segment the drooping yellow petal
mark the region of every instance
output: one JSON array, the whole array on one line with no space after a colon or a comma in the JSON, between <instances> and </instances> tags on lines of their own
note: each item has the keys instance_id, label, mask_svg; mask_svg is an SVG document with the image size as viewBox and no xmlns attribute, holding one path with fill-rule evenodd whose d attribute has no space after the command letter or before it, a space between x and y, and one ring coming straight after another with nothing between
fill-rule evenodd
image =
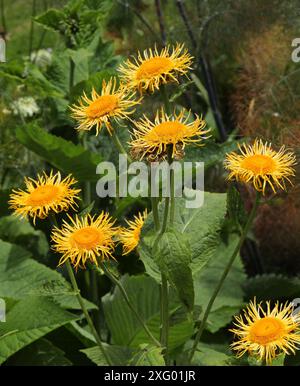
<instances>
[{"instance_id":1,"label":"drooping yellow petal","mask_svg":"<svg viewBox=\"0 0 300 386\"><path fill-rule=\"evenodd\" d=\"M134 63L128 60L118 68L122 79L126 86L132 89L137 89L141 93L146 91L152 93L162 84L172 81L178 82L177 76L180 75L186 74L191 67L192 58L182 44L178 44L170 49L170 46L166 47L159 53L156 47L154 49L144 50L143 57L139 52L136 59L134 59Z\"/></svg>"},{"instance_id":2,"label":"drooping yellow petal","mask_svg":"<svg viewBox=\"0 0 300 386\"><path fill-rule=\"evenodd\" d=\"M234 179L246 183L252 183L256 190L265 193L265 190L268 184L275 194L277 188L285 189L285 180L290 182L289 178L295 175L295 172L293 167L296 163L296 158L292 152L286 152L283 145L278 152L271 148L271 144L265 143L265 144L260 140L256 139L253 145L244 144L239 147L241 154L233 152L226 155L225 168L231 172L228 177L229 181Z\"/></svg>"},{"instance_id":3,"label":"drooping yellow petal","mask_svg":"<svg viewBox=\"0 0 300 386\"><path fill-rule=\"evenodd\" d=\"M134 220L126 220L127 224L128 224L128 228L122 228L119 234L119 239L123 245L123 255L129 254L131 252L136 248L140 240L140 236L143 225L147 216L147 212L146 210L142 213L144 214L139 213L138 216L134 216Z\"/></svg>"},{"instance_id":4,"label":"drooping yellow petal","mask_svg":"<svg viewBox=\"0 0 300 386\"><path fill-rule=\"evenodd\" d=\"M190 112L185 115L185 111L183 110L178 114L174 114L174 116L170 117L162 110L157 112L154 122L150 121L145 115L140 121L134 123L136 128L132 131L132 139L130 143L131 148L131 152L134 158L142 159L146 157L149 159L154 159L166 155L168 145L172 145L172 156L176 158L178 155L180 149L184 149L185 145L191 143L199 143L203 139L199 136L206 134L210 130L203 130L206 124L204 120L197 116L193 122L189 122Z\"/></svg>"},{"instance_id":5,"label":"drooping yellow petal","mask_svg":"<svg viewBox=\"0 0 300 386\"><path fill-rule=\"evenodd\" d=\"M71 106L72 116L78 123L77 130L90 131L94 126L96 129L96 135L98 135L104 124L110 134L112 133L111 119L118 121L126 118L135 111L133 107L140 103L140 100L134 100L135 96L134 93L130 92L121 84L118 88L116 78L112 78L107 82L103 80L101 93L99 95L93 88L91 95L91 99L87 97L85 93L79 102L79 105L75 105Z\"/></svg>"},{"instance_id":6,"label":"drooping yellow petal","mask_svg":"<svg viewBox=\"0 0 300 386\"><path fill-rule=\"evenodd\" d=\"M14 190L9 199L10 208L14 210L16 214L22 217L32 216L35 223L36 217L43 219L47 217L51 211L56 213L67 210L70 208L75 209L77 205L75 201L79 199L78 194L81 190L72 188L72 187L77 181L70 175L63 179L59 171L54 175L52 171L48 177L46 173L37 176L37 180L30 178L25 178L26 190Z\"/></svg>"},{"instance_id":7,"label":"drooping yellow petal","mask_svg":"<svg viewBox=\"0 0 300 386\"><path fill-rule=\"evenodd\" d=\"M233 350L237 351L238 358L247 352L251 355L255 356L268 364L272 364L273 359L282 352L286 354L295 353L295 350L299 348L300 340L300 320L293 313L293 303L288 303L279 305L278 301L272 309L269 301L266 304L265 310L261 303L257 305L255 300L243 311L243 315L235 316L235 328L229 330L236 335L237 339L231 346Z\"/></svg>"},{"instance_id":8,"label":"drooping yellow petal","mask_svg":"<svg viewBox=\"0 0 300 386\"><path fill-rule=\"evenodd\" d=\"M85 268L86 262L89 261L94 264L98 265L97 259L106 260L113 258L112 254L114 250L114 242L113 238L117 234L118 228L114 227L114 222L107 213L102 212L99 216L95 217L88 214L80 219L77 215L74 219L68 215L68 221L64 220L61 229L55 227L52 233L53 247L54 250L62 255L59 264L60 265L69 260L75 268Z\"/></svg>"}]
</instances>

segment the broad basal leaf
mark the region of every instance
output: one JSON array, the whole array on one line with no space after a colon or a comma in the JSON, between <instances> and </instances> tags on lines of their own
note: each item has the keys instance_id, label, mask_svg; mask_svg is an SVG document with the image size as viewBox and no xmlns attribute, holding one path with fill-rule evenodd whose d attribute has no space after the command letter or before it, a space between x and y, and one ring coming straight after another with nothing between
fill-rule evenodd
<instances>
[{"instance_id":1,"label":"broad basal leaf","mask_svg":"<svg viewBox=\"0 0 300 386\"><path fill-rule=\"evenodd\" d=\"M65 308L76 309L80 308L74 293L68 283L61 274L30 258L32 254L20 247L0 240L0 297L5 298L21 299L30 296L52 297ZM88 302L86 302L88 308L94 308L95 306Z\"/></svg>"},{"instance_id":2,"label":"broad basal leaf","mask_svg":"<svg viewBox=\"0 0 300 386\"><path fill-rule=\"evenodd\" d=\"M147 343L154 344L144 330L138 320L126 304L119 290L116 288L113 294L107 294L103 299L103 305L106 322L111 333L113 343L117 345L137 348L142 344ZM122 277L122 282L131 301L131 302L154 336L159 340L160 328L160 292L159 285L150 277L143 275L127 277ZM183 344L190 338L193 333L193 321L188 319L188 315L184 312L181 317L173 321L172 315L179 307L178 298L177 300L171 292L170 297L170 321L169 342L171 350Z\"/></svg>"},{"instance_id":3,"label":"broad basal leaf","mask_svg":"<svg viewBox=\"0 0 300 386\"><path fill-rule=\"evenodd\" d=\"M33 342L52 331L68 323L77 319L78 317L66 311L49 299L37 297L32 297L28 296L17 303L8 313L5 323L0 323L0 364L2 363L13 354L22 348Z\"/></svg>"},{"instance_id":4,"label":"broad basal leaf","mask_svg":"<svg viewBox=\"0 0 300 386\"><path fill-rule=\"evenodd\" d=\"M96 173L96 167L102 159L98 154L90 152L79 145L76 145L69 141L46 132L45 130L33 125L22 128L17 128L16 133L17 139L25 146L55 167L63 171L68 174L70 173L74 175L74 177L80 181L96 181L98 177Z\"/></svg>"},{"instance_id":5,"label":"broad basal leaf","mask_svg":"<svg viewBox=\"0 0 300 386\"><path fill-rule=\"evenodd\" d=\"M28 221L24 219L21 219L15 216L5 216L0 219L0 239L16 244L23 246L32 253L37 254L44 257L47 253L49 248L47 240L43 232L34 229Z\"/></svg>"}]
</instances>

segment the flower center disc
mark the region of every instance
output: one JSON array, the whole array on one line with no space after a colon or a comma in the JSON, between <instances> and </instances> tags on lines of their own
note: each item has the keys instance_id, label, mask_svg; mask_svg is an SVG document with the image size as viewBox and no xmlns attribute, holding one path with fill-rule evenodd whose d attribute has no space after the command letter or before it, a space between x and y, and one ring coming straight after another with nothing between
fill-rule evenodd
<instances>
[{"instance_id":1,"label":"flower center disc","mask_svg":"<svg viewBox=\"0 0 300 386\"><path fill-rule=\"evenodd\" d=\"M262 344L266 344L281 338L284 332L284 324L280 320L273 317L265 317L255 322L250 331L251 340L257 343Z\"/></svg>"},{"instance_id":2,"label":"flower center disc","mask_svg":"<svg viewBox=\"0 0 300 386\"><path fill-rule=\"evenodd\" d=\"M59 187L58 186L48 185L38 186L34 191L33 190L30 194L28 203L31 205L45 205L50 203L54 201L58 198L60 191Z\"/></svg>"},{"instance_id":3,"label":"flower center disc","mask_svg":"<svg viewBox=\"0 0 300 386\"><path fill-rule=\"evenodd\" d=\"M161 123L156 126L148 133L147 137L148 140L152 140L157 141L157 140L168 143L169 142L173 143L172 142L176 141L178 137L181 137L185 129L185 125L179 122L174 121L170 122L165 122Z\"/></svg>"},{"instance_id":4,"label":"flower center disc","mask_svg":"<svg viewBox=\"0 0 300 386\"><path fill-rule=\"evenodd\" d=\"M80 248L87 249L92 249L96 247L101 241L103 237L102 236L101 232L99 230L92 227L86 227L76 231L72 236L72 239L75 245L76 246Z\"/></svg>"},{"instance_id":5,"label":"flower center disc","mask_svg":"<svg viewBox=\"0 0 300 386\"><path fill-rule=\"evenodd\" d=\"M171 60L169 58L161 57L154 57L144 61L140 66L137 72L137 79L148 78L159 75L169 70L172 64Z\"/></svg>"},{"instance_id":6,"label":"flower center disc","mask_svg":"<svg viewBox=\"0 0 300 386\"><path fill-rule=\"evenodd\" d=\"M95 119L110 113L111 112L117 107L117 97L114 95L105 95L101 96L90 104L87 108L87 114L89 118Z\"/></svg>"},{"instance_id":7,"label":"flower center disc","mask_svg":"<svg viewBox=\"0 0 300 386\"><path fill-rule=\"evenodd\" d=\"M257 154L258 155L254 155L246 157L243 161L241 166L246 169L251 170L253 173L258 174L268 174L272 173L275 169L275 164L274 160L270 157L265 155L261 155Z\"/></svg>"}]
</instances>

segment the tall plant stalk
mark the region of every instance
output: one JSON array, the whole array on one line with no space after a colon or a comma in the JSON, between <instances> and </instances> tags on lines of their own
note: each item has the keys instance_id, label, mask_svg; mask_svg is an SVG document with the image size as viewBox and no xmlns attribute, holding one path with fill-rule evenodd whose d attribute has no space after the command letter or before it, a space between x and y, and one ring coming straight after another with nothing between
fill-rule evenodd
<instances>
[{"instance_id":1,"label":"tall plant stalk","mask_svg":"<svg viewBox=\"0 0 300 386\"><path fill-rule=\"evenodd\" d=\"M101 262L100 261L100 266L104 273L119 289L126 303L130 309L136 317L140 323L142 327L148 336L156 346L160 347L160 342L155 338L142 318L135 308L132 304L128 295L123 285L122 284L114 274L106 267L105 263ZM97 267L93 267L98 273L102 275L102 274L101 270Z\"/></svg>"},{"instance_id":2,"label":"tall plant stalk","mask_svg":"<svg viewBox=\"0 0 300 386\"><path fill-rule=\"evenodd\" d=\"M73 269L69 261L66 261L66 266L70 280L78 301L86 319L92 333L101 351L103 356L108 364L112 365L111 361L104 348L103 344L90 316L83 300L80 293L73 270Z\"/></svg>"},{"instance_id":3,"label":"tall plant stalk","mask_svg":"<svg viewBox=\"0 0 300 386\"><path fill-rule=\"evenodd\" d=\"M215 301L231 268L250 230L256 215L258 207L260 203L260 198L261 194L257 191L255 201L252 208L247 221L243 229L242 228L240 239L229 261L228 262L222 275L211 297L204 313L197 333L188 359L188 363L191 363L192 360L203 332L210 312Z\"/></svg>"}]
</instances>

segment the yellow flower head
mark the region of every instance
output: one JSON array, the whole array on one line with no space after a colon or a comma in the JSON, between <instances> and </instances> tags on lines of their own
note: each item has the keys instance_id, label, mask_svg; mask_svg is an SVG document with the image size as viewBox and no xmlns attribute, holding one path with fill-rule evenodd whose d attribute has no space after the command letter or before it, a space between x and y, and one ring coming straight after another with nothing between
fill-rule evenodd
<instances>
[{"instance_id":1,"label":"yellow flower head","mask_svg":"<svg viewBox=\"0 0 300 386\"><path fill-rule=\"evenodd\" d=\"M178 44L171 49L171 52L169 46L166 47L159 53L156 47L154 49L144 50L143 57L139 51L137 58L134 58L134 64L129 60L119 67L121 78L127 86L132 89L137 89L141 92L146 91L153 93L155 89L159 89L160 84L164 84L170 81L178 82L177 77L178 74L186 74L191 67L192 58L182 44Z\"/></svg>"},{"instance_id":2,"label":"yellow flower head","mask_svg":"<svg viewBox=\"0 0 300 386\"><path fill-rule=\"evenodd\" d=\"M270 301L266 303L266 310L263 309L261 303L257 305L254 299L244 311L244 315L236 316L235 328L230 330L237 336L238 340L231 345L232 349L237 351L238 358L247 352L251 355L257 356L261 360L266 361L267 364L271 364L273 359L282 351L287 354L294 353L300 341L299 329L300 325L300 320L292 315L293 309L292 303L281 304L277 303L271 311Z\"/></svg>"},{"instance_id":3,"label":"yellow flower head","mask_svg":"<svg viewBox=\"0 0 300 386\"><path fill-rule=\"evenodd\" d=\"M36 217L42 219L46 218L51 211L56 213L67 210L71 207L73 210L77 205L75 200L79 199L78 194L81 189L75 189L70 186L74 185L77 181L70 175L63 179L59 171L54 175L52 171L48 177L45 172L41 175L37 175L37 180L30 178L25 178L26 190L14 190L9 199L10 208L14 210L16 214L22 217L31 216L35 223Z\"/></svg>"},{"instance_id":4,"label":"yellow flower head","mask_svg":"<svg viewBox=\"0 0 300 386\"><path fill-rule=\"evenodd\" d=\"M275 188L280 188L285 190L285 179L291 183L289 177L294 176L295 172L292 166L296 164L296 159L293 153L291 152L286 153L283 145L278 152L271 148L271 144L265 143L265 144L260 140L256 139L253 145L248 145L244 144L239 147L241 154L238 154L234 152L227 154L224 167L230 171L228 178L230 180L234 179L246 183L252 183L257 191L265 193L266 185L270 185L274 193L276 192Z\"/></svg>"},{"instance_id":5,"label":"yellow flower head","mask_svg":"<svg viewBox=\"0 0 300 386\"><path fill-rule=\"evenodd\" d=\"M134 216L134 220L126 220L127 224L128 224L128 228L122 228L119 234L119 239L123 245L123 255L129 254L132 251L136 248L139 242L140 238L141 230L147 216L147 210L146 210L142 213L144 214L139 213L138 216Z\"/></svg>"},{"instance_id":6,"label":"yellow flower head","mask_svg":"<svg viewBox=\"0 0 300 386\"><path fill-rule=\"evenodd\" d=\"M114 119L118 121L126 118L136 110L131 108L140 103L140 100L134 100L134 93L128 93L123 85L117 86L117 81L115 77L107 81L103 80L101 93L99 95L93 88L90 100L84 93L78 105L73 105L71 108L73 118L78 121L79 125L77 126L77 130L90 131L95 125L96 129L96 136L99 132L104 124L111 135L112 133L112 129L111 120Z\"/></svg>"},{"instance_id":7,"label":"yellow flower head","mask_svg":"<svg viewBox=\"0 0 300 386\"><path fill-rule=\"evenodd\" d=\"M84 268L87 261L91 262L98 265L97 257L102 261L113 258L112 254L114 250L114 242L113 238L117 233L118 228L113 227L114 223L107 213L101 212L101 214L97 217L89 215L89 214L81 218L76 215L75 219L73 219L68 215L68 221L64 220L61 229L55 227L52 233L52 239L54 243L53 248L56 252L63 254L58 264L60 265L69 260L76 269L79 267Z\"/></svg>"},{"instance_id":8,"label":"yellow flower head","mask_svg":"<svg viewBox=\"0 0 300 386\"><path fill-rule=\"evenodd\" d=\"M178 114L170 117L162 110L157 112L154 122L151 122L146 116L138 122L134 122L136 127L133 131L132 135L132 139L130 143L132 155L136 158L143 159L145 156L149 159L157 159L166 155L168 145L172 145L172 157L180 158L181 150L189 143L198 143L202 140L201 135L205 134L210 130L203 130L206 124L204 120L197 116L193 122L189 122L190 112L186 115L184 109Z\"/></svg>"}]
</instances>

